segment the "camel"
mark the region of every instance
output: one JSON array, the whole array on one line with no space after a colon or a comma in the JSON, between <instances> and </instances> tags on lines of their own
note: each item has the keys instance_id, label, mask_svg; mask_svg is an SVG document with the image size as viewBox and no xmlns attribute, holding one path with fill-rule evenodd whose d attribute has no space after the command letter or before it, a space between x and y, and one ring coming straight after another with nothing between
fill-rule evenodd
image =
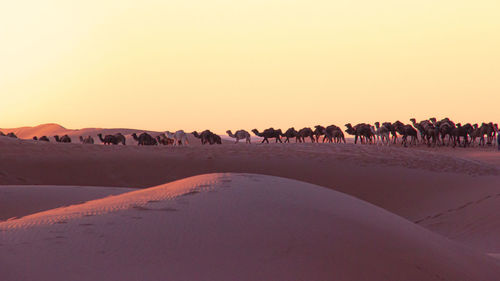
<instances>
[{"instance_id":1,"label":"camel","mask_svg":"<svg viewBox=\"0 0 500 281\"><path fill-rule=\"evenodd\" d=\"M167 138L165 134L162 134L158 136L157 135L156 139L158 143L158 144L165 145L173 145L174 143L174 139L168 138Z\"/></svg>"},{"instance_id":2,"label":"camel","mask_svg":"<svg viewBox=\"0 0 500 281\"><path fill-rule=\"evenodd\" d=\"M421 121L420 123L417 123L415 118L411 118L410 120L412 123L414 128L416 128L420 134L420 136L422 141L425 141L425 130L422 123L423 122L425 121ZM418 141L418 138L417 139Z\"/></svg>"},{"instance_id":3,"label":"camel","mask_svg":"<svg viewBox=\"0 0 500 281\"><path fill-rule=\"evenodd\" d=\"M473 130L471 134L470 135L471 140L470 141L472 146L474 146L478 137L480 137L480 131L479 127L477 123L473 124Z\"/></svg>"},{"instance_id":4,"label":"camel","mask_svg":"<svg viewBox=\"0 0 500 281\"><path fill-rule=\"evenodd\" d=\"M65 136L60 137L57 135L54 136L54 137L56 141L56 142L63 143L71 143L72 140L71 139L68 135L63 135Z\"/></svg>"},{"instance_id":5,"label":"camel","mask_svg":"<svg viewBox=\"0 0 500 281\"><path fill-rule=\"evenodd\" d=\"M436 128L438 132L438 140L441 139L441 145L445 145L445 139L447 135L448 137L448 141L447 145L449 145L452 140L452 135L453 129L455 129L456 128L455 123L450 120L449 118L445 118L440 121L436 121L436 117L435 119L434 117L429 119Z\"/></svg>"},{"instance_id":6,"label":"camel","mask_svg":"<svg viewBox=\"0 0 500 281\"><path fill-rule=\"evenodd\" d=\"M430 143L429 142L431 138L432 140L433 145L436 145L437 138L438 138L437 134L438 132L432 120L424 120L417 123L416 122L415 118L411 118L410 120L413 124L413 126L420 132L422 143L427 143L430 147Z\"/></svg>"},{"instance_id":7,"label":"camel","mask_svg":"<svg viewBox=\"0 0 500 281\"><path fill-rule=\"evenodd\" d=\"M261 143L267 142L268 144L269 142L268 138L275 138L275 140L276 144L279 140L280 143L282 143L281 136L283 134L281 130L281 129L276 130L273 128L269 128L260 133L257 129L253 129L252 132L257 136L262 137L264 138Z\"/></svg>"},{"instance_id":8,"label":"camel","mask_svg":"<svg viewBox=\"0 0 500 281\"><path fill-rule=\"evenodd\" d=\"M325 135L325 130L326 128L320 125L316 125L315 127L315 131L314 129L313 134L317 143L319 143L319 140L320 136ZM325 140L325 136L323 139L323 143Z\"/></svg>"},{"instance_id":9,"label":"camel","mask_svg":"<svg viewBox=\"0 0 500 281\"><path fill-rule=\"evenodd\" d=\"M363 140L362 137L366 138L366 143L371 142L374 135L369 124L360 123L353 127L350 123L345 124L345 125L347 129L346 132L351 135L355 135L355 145L357 142L358 136L363 144Z\"/></svg>"},{"instance_id":10,"label":"camel","mask_svg":"<svg viewBox=\"0 0 500 281\"><path fill-rule=\"evenodd\" d=\"M296 138L296 142L298 142L298 131L296 131L294 127L290 127L285 133L280 136L285 137L286 137L284 143L288 143L291 141L288 139L292 138Z\"/></svg>"},{"instance_id":11,"label":"camel","mask_svg":"<svg viewBox=\"0 0 500 281\"><path fill-rule=\"evenodd\" d=\"M218 135L214 133L209 130L206 130L202 132L202 133L198 135L196 131L194 132L193 133L194 136L200 138L202 142L202 144L211 144L209 145L218 144L222 144L222 139Z\"/></svg>"},{"instance_id":12,"label":"camel","mask_svg":"<svg viewBox=\"0 0 500 281\"><path fill-rule=\"evenodd\" d=\"M461 147L460 141L460 137L463 137L463 147L465 148L469 144L468 140L468 136L472 133L474 129L472 125L470 124L465 124L463 127L460 123L456 123L456 128L454 128L452 132L453 140L453 146L454 148L457 144Z\"/></svg>"},{"instance_id":13,"label":"camel","mask_svg":"<svg viewBox=\"0 0 500 281\"><path fill-rule=\"evenodd\" d=\"M448 141L447 145L450 145L450 141L451 143L453 140L453 131L456 127L456 125L454 123L446 121L442 121L444 122L438 122L439 132L441 136L442 143L444 146L444 140L448 135Z\"/></svg>"},{"instance_id":14,"label":"camel","mask_svg":"<svg viewBox=\"0 0 500 281\"><path fill-rule=\"evenodd\" d=\"M484 121L479 129L479 136L480 138L479 145L483 145L484 146L485 144L491 145L495 134L495 128L492 122L488 123L484 123ZM485 139L485 134L486 135L486 141Z\"/></svg>"},{"instance_id":15,"label":"camel","mask_svg":"<svg viewBox=\"0 0 500 281\"><path fill-rule=\"evenodd\" d=\"M392 125L394 125L397 132L401 135L402 135L402 143L406 148L407 146L407 139L409 135L410 137L410 145L414 144L415 146L417 143L417 137L418 133L417 130L410 125L406 125L399 121L397 121Z\"/></svg>"},{"instance_id":16,"label":"camel","mask_svg":"<svg viewBox=\"0 0 500 281\"><path fill-rule=\"evenodd\" d=\"M250 133L245 130L239 130L235 132L235 134L232 133L231 130L227 130L226 133L227 133L229 137L237 139L235 143L238 143L240 139L245 139L247 144L250 144L251 142L251 138Z\"/></svg>"},{"instance_id":17,"label":"camel","mask_svg":"<svg viewBox=\"0 0 500 281\"><path fill-rule=\"evenodd\" d=\"M397 142L398 136L395 128L391 122L385 122L380 126L386 127L389 131L391 135L393 143L396 144Z\"/></svg>"},{"instance_id":18,"label":"camel","mask_svg":"<svg viewBox=\"0 0 500 281\"><path fill-rule=\"evenodd\" d=\"M221 138L209 130L206 130L200 133L199 133L196 131L192 132L193 135L201 140L202 145L207 144L213 145L214 144L221 144L221 140L218 140Z\"/></svg>"},{"instance_id":19,"label":"camel","mask_svg":"<svg viewBox=\"0 0 500 281\"><path fill-rule=\"evenodd\" d=\"M183 145L189 145L187 135L183 130L179 130L174 133L167 131L166 130L165 135L169 138L174 139L174 146Z\"/></svg>"},{"instance_id":20,"label":"camel","mask_svg":"<svg viewBox=\"0 0 500 281\"><path fill-rule=\"evenodd\" d=\"M325 140L328 140L328 142L332 142L339 143L343 142L346 143L344 135L342 131L338 126L334 125L330 125L324 129L324 135L323 142L325 142Z\"/></svg>"},{"instance_id":21,"label":"camel","mask_svg":"<svg viewBox=\"0 0 500 281\"><path fill-rule=\"evenodd\" d=\"M305 142L305 138L309 137L310 138L312 143L316 142L315 141L314 135L314 131L310 128L309 127L305 127L298 131L297 137L299 140L299 142Z\"/></svg>"},{"instance_id":22,"label":"camel","mask_svg":"<svg viewBox=\"0 0 500 281\"><path fill-rule=\"evenodd\" d=\"M439 138L439 129L436 127L435 127L432 123L425 126L424 125L425 135L425 141L430 148L431 144L431 139L432 141L432 146L436 146Z\"/></svg>"},{"instance_id":23,"label":"camel","mask_svg":"<svg viewBox=\"0 0 500 281\"><path fill-rule=\"evenodd\" d=\"M138 142L138 145L156 145L158 144L157 140L147 133L143 133L138 137L136 133L133 133L132 136L134 140Z\"/></svg>"},{"instance_id":24,"label":"camel","mask_svg":"<svg viewBox=\"0 0 500 281\"><path fill-rule=\"evenodd\" d=\"M102 134L98 134L98 136L101 142L105 145L117 145L121 143L124 145L126 145L126 141L125 136L124 136L120 133L118 133L114 135L107 135L103 138Z\"/></svg>"},{"instance_id":25,"label":"camel","mask_svg":"<svg viewBox=\"0 0 500 281\"><path fill-rule=\"evenodd\" d=\"M50 142L50 140L47 136L43 136L39 138L36 136L35 137L34 135L33 140L37 141L41 141Z\"/></svg>"},{"instance_id":26,"label":"camel","mask_svg":"<svg viewBox=\"0 0 500 281\"><path fill-rule=\"evenodd\" d=\"M380 126L380 122L375 122L375 129L372 125L372 132L376 135L377 139L377 144L385 145L389 145L390 143L390 130L385 126Z\"/></svg>"},{"instance_id":27,"label":"camel","mask_svg":"<svg viewBox=\"0 0 500 281\"><path fill-rule=\"evenodd\" d=\"M92 136L88 136L84 138L85 137L81 136L79 138L81 143L84 144L94 144L94 140Z\"/></svg>"}]
</instances>

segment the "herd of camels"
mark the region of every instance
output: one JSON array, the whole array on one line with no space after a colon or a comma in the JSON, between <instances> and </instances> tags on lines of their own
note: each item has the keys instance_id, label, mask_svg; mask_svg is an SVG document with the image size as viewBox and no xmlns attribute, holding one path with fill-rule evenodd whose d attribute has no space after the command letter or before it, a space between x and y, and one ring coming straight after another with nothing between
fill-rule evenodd
<instances>
[{"instance_id":1,"label":"herd of camels","mask_svg":"<svg viewBox=\"0 0 500 281\"><path fill-rule=\"evenodd\" d=\"M353 126L349 123L345 125L347 134L354 136L354 144L359 141L363 144L372 144L387 145L399 143L404 146L422 144L429 146L460 146L465 147L477 145L482 146L494 144L496 135L500 143L500 138L498 124L489 123L475 124L468 124L455 123L447 117L437 122L436 117L418 122L413 117L410 124L405 124L399 121L393 122L375 122L374 125L363 123ZM274 139L276 143L286 143L293 139L299 143L306 142L306 138L318 144L322 136L322 142L339 143L346 143L344 133L340 127L333 125L325 127L318 125L313 129L308 127L297 130L292 127L284 132L280 129L270 128L260 132L256 129L251 130L255 135L262 138L261 143L269 143L269 139ZM188 145L188 139L186 131L181 130L174 132L166 132L155 137L147 133L143 133L138 136L135 132L131 135L138 145ZM200 133L193 131L192 135L200 140L202 144L222 144L221 137L208 129ZM118 133L110 135L97 134L100 141L106 145L126 145L126 137ZM251 134L245 130L238 130L234 134L229 129L226 133L230 137L236 139L236 143L243 139L247 144L251 144ZM55 142L68 143L73 142L69 135L54 136ZM80 142L84 144L94 144L94 138L90 136L80 136ZM37 141L51 141L47 136L32 138ZM5 134L0 131L0 136L18 138L14 133Z\"/></svg>"}]
</instances>

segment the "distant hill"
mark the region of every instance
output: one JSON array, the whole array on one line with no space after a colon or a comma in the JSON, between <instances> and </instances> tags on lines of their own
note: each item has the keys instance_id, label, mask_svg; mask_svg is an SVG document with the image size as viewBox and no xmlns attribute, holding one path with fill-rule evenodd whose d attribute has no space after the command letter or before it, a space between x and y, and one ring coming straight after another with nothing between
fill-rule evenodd
<instances>
[{"instance_id":1,"label":"distant hill","mask_svg":"<svg viewBox=\"0 0 500 281\"><path fill-rule=\"evenodd\" d=\"M104 135L120 133L126 136L128 144L134 144L135 142L131 135L134 133L139 134L146 132L154 136L160 135L164 132L135 129L117 128L94 128L72 129L68 129L58 124L51 123L30 127L25 127L1 129L0 131L6 134L12 132L16 134L21 139L31 139L35 136L39 137L44 136L50 137L51 141L54 140L53 136L58 135L69 135L73 140L73 142L78 142L79 136L92 136L99 143L97 135L100 133ZM200 140L196 138L187 131L190 144L200 144ZM227 136L223 138L223 143L232 142L232 140L226 140Z\"/></svg>"}]
</instances>

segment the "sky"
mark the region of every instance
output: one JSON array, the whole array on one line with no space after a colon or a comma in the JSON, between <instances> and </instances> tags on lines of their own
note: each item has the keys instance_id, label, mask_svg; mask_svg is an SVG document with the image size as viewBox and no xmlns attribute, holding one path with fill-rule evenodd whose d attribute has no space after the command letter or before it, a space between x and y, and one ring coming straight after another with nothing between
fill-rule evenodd
<instances>
[{"instance_id":1,"label":"sky","mask_svg":"<svg viewBox=\"0 0 500 281\"><path fill-rule=\"evenodd\" d=\"M18 1L0 1L0 128L31 126L46 123L58 123L68 128L101 127L136 128L155 130L212 130L219 133L229 129L278 128L383 121L449 117L460 122L500 121L500 0L426 0L416 1L394 0L324 0L308 1L284 0L232 0L134 1L130 0L84 1Z\"/></svg>"}]
</instances>

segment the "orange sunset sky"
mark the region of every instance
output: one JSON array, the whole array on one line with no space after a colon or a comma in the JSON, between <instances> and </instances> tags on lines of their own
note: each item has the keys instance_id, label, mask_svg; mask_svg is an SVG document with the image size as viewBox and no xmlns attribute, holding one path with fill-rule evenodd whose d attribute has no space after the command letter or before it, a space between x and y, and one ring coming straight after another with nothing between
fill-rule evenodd
<instances>
[{"instance_id":1,"label":"orange sunset sky","mask_svg":"<svg viewBox=\"0 0 500 281\"><path fill-rule=\"evenodd\" d=\"M500 121L500 0L432 0L410 1L395 0L321 1L267 0L237 1L232 0L134 1L25 1L1 1L0 9L0 127L29 126L52 122L71 128L94 127L120 127L164 130L209 128L219 133L227 129L302 126L400 120L450 117L463 122Z\"/></svg>"}]
</instances>

